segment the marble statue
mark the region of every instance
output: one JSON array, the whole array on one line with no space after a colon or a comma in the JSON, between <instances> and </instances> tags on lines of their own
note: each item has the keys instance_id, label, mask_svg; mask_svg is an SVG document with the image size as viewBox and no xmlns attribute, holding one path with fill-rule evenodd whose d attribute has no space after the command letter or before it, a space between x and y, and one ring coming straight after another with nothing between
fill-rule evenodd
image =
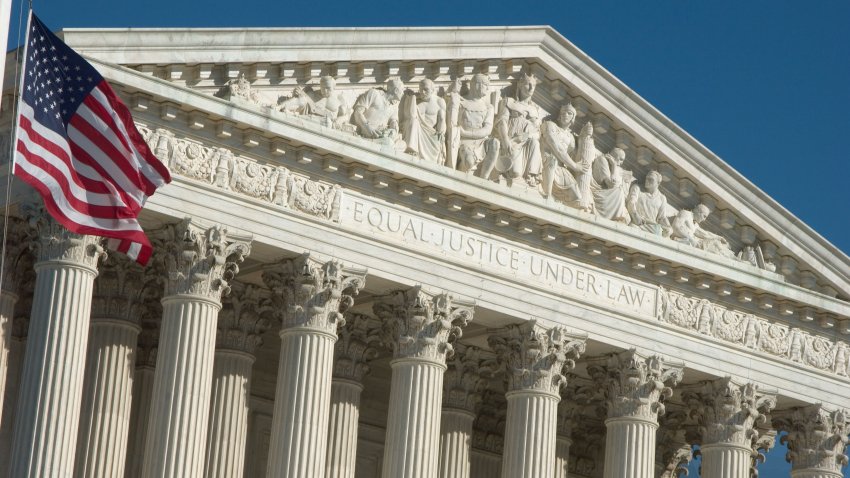
<instances>
[{"instance_id":1,"label":"marble statue","mask_svg":"<svg viewBox=\"0 0 850 478\"><path fill-rule=\"evenodd\" d=\"M342 129L349 113L348 105L341 93L336 90L336 80L331 76L324 76L320 78L319 89L319 100L314 100L302 87L298 86L294 89L292 97L279 103L278 110L307 116L317 120L322 125L338 129Z\"/></svg>"},{"instance_id":2,"label":"marble statue","mask_svg":"<svg viewBox=\"0 0 850 478\"><path fill-rule=\"evenodd\" d=\"M594 200L595 213L610 220L626 223L630 223L630 216L625 201L633 178L631 172L623 169L622 165L625 159L625 152L619 148L613 148L609 153L597 156L592 165L591 188Z\"/></svg>"},{"instance_id":3,"label":"marble statue","mask_svg":"<svg viewBox=\"0 0 850 478\"><path fill-rule=\"evenodd\" d=\"M543 155L542 182L543 194L547 197L554 197L553 189L563 191L562 200L569 205L589 212L593 210L593 196L590 188L592 179L593 139L592 141L593 129L592 124L588 122L582 129L578 145L571 129L576 117L576 109L569 103L561 106L556 122L545 121L542 128L542 147ZM579 158L579 150L583 154Z\"/></svg>"},{"instance_id":4,"label":"marble statue","mask_svg":"<svg viewBox=\"0 0 850 478\"><path fill-rule=\"evenodd\" d=\"M658 171L650 171L647 175L644 184L646 191L641 191L637 183L632 184L626 203L631 217L631 224L653 234L664 236L669 235L670 225L667 213L668 206L666 196L658 189L663 179Z\"/></svg>"},{"instance_id":5,"label":"marble statue","mask_svg":"<svg viewBox=\"0 0 850 478\"><path fill-rule=\"evenodd\" d=\"M418 95L406 94L399 105L399 121L402 135L406 144L406 152L417 156L430 162L444 165L446 158L445 134L446 130L446 104L445 100L436 95L436 87L433 81L429 79L425 79L420 82Z\"/></svg>"},{"instance_id":6,"label":"marble statue","mask_svg":"<svg viewBox=\"0 0 850 478\"><path fill-rule=\"evenodd\" d=\"M495 131L501 145L499 158L493 165L485 163L482 172L482 177L489 178L493 169L510 179L524 177L529 186L537 186L540 182L542 166L542 157L540 147L540 127L542 114L540 108L531 101L538 80L532 75L523 74L517 81L515 98L507 97L502 100L499 112L495 119Z\"/></svg>"},{"instance_id":7,"label":"marble statue","mask_svg":"<svg viewBox=\"0 0 850 478\"><path fill-rule=\"evenodd\" d=\"M257 91L252 90L250 81L246 78L244 74L240 74L236 80L228 80L226 92L226 99L232 100L237 98L251 103L260 104L260 98Z\"/></svg>"},{"instance_id":8,"label":"marble statue","mask_svg":"<svg viewBox=\"0 0 850 478\"><path fill-rule=\"evenodd\" d=\"M763 251L760 245L756 244L757 245L747 245L735 256L740 260L751 264L762 269L772 272L776 272L776 264L766 259Z\"/></svg>"},{"instance_id":9,"label":"marble statue","mask_svg":"<svg viewBox=\"0 0 850 478\"><path fill-rule=\"evenodd\" d=\"M706 251L726 256L726 257L735 258L734 254L725 238L721 236L708 231L702 228L700 224L710 215L710 209L704 204L699 204L691 212L684 209L678 212L673 221L671 227L671 238Z\"/></svg>"},{"instance_id":10,"label":"marble statue","mask_svg":"<svg viewBox=\"0 0 850 478\"><path fill-rule=\"evenodd\" d=\"M475 172L482 163L490 165L494 164L499 154L499 140L491 137L495 117L494 108L489 99L489 90L490 86L488 76L481 74L476 74L471 79L468 95L464 97L460 95L459 89L456 85L449 93L452 105L450 114L452 135L449 139L451 157L455 158L457 170Z\"/></svg>"},{"instance_id":11,"label":"marble statue","mask_svg":"<svg viewBox=\"0 0 850 478\"><path fill-rule=\"evenodd\" d=\"M400 79L392 78L387 81L386 89L374 88L369 90L358 97L353 109L352 121L357 127L357 131L360 136L371 139L377 139L384 138L392 140L396 138L399 129L398 114L398 104L404 93L404 86Z\"/></svg>"}]
</instances>

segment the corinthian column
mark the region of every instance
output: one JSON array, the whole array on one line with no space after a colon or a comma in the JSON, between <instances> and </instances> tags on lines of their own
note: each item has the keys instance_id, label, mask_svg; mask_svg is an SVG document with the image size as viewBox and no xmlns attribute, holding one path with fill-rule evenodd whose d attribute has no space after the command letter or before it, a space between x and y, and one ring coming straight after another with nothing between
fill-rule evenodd
<instances>
[{"instance_id":1,"label":"corinthian column","mask_svg":"<svg viewBox=\"0 0 850 478\"><path fill-rule=\"evenodd\" d=\"M12 339L11 334L12 325L16 304L18 300L18 287L24 275L28 273L31 267L27 251L29 243L27 239L27 228L23 220L9 216L7 223L0 219L0 228L4 228L7 234L5 254L3 258L3 267L0 271L0 310L0 412L2 412L6 388L6 379L9 366L9 357ZM2 426L2 413L0 414L0 426Z\"/></svg>"},{"instance_id":2,"label":"corinthian column","mask_svg":"<svg viewBox=\"0 0 850 478\"><path fill-rule=\"evenodd\" d=\"M156 262L165 264L167 277L162 305L163 313L146 443L142 477L176 477L197 478L203 474L211 389L217 318L222 294L229 292L229 283L238 272L238 265L250 252L250 238L232 235L221 226L206 227L190 219L159 231L157 246L161 253Z\"/></svg>"},{"instance_id":3,"label":"corinthian column","mask_svg":"<svg viewBox=\"0 0 850 478\"><path fill-rule=\"evenodd\" d=\"M846 452L850 430L850 412L844 409L830 410L820 404L816 404L791 410L775 421L780 428L788 432L781 440L788 446L787 460L792 464L791 478L842 478L842 467L848 463Z\"/></svg>"},{"instance_id":4,"label":"corinthian column","mask_svg":"<svg viewBox=\"0 0 850 478\"><path fill-rule=\"evenodd\" d=\"M139 323L143 298L154 291L145 288L144 270L124 257L109 257L101 266L99 277L95 280L87 356L82 409L74 476L91 478L98 477L108 478L121 476L124 472L130 416L135 350L140 327Z\"/></svg>"},{"instance_id":5,"label":"corinthian column","mask_svg":"<svg viewBox=\"0 0 850 478\"><path fill-rule=\"evenodd\" d=\"M487 339L490 346L498 356L507 377L507 391L506 396L508 404L502 471L502 478L532 478L553 476L556 459L557 410L560 399L559 391L566 382L564 372L573 368L579 355L584 352L586 337L569 333L562 327L546 328L534 320L518 325L513 325Z\"/></svg>"},{"instance_id":6,"label":"corinthian column","mask_svg":"<svg viewBox=\"0 0 850 478\"><path fill-rule=\"evenodd\" d=\"M691 412L691 416L697 419L702 437L700 450L702 455L701 476L707 478L749 478L751 473L753 445L758 442L759 433L755 425L766 422L767 415L776 405L776 395L761 393L753 383L741 384L734 382L729 376L702 384L700 391L683 393Z\"/></svg>"},{"instance_id":7,"label":"corinthian column","mask_svg":"<svg viewBox=\"0 0 850 478\"><path fill-rule=\"evenodd\" d=\"M655 465L656 433L659 415L664 413L663 400L672 394L671 386L675 386L682 379L682 365L666 362L659 356L643 356L633 349L610 356L605 364L588 364L588 371L603 391L606 400L608 417L605 423L607 430L605 453L604 478L653 478Z\"/></svg>"},{"instance_id":8,"label":"corinthian column","mask_svg":"<svg viewBox=\"0 0 850 478\"><path fill-rule=\"evenodd\" d=\"M418 286L402 291L396 291L378 299L373 307L376 314L381 318L388 333L386 339L394 352L394 358L391 362L392 376L382 473L382 478L432 478L437 476L439 453L439 432L444 373L446 369L446 357L454 351L450 341L461 334L461 330L472 318L472 305L455 303L449 294L429 295Z\"/></svg>"},{"instance_id":9,"label":"corinthian column","mask_svg":"<svg viewBox=\"0 0 850 478\"><path fill-rule=\"evenodd\" d=\"M267 476L271 478L293 478L322 477L325 471L334 347L337 337L336 329L340 322L344 322L341 311L352 305L353 297L364 285L365 271L346 268L336 261L321 262L306 254L297 258L283 261L267 269L262 278L272 291L272 300L281 322L281 352L276 391Z\"/></svg>"},{"instance_id":10,"label":"corinthian column","mask_svg":"<svg viewBox=\"0 0 850 478\"><path fill-rule=\"evenodd\" d=\"M241 478L243 474L249 409L250 381L256 350L262 343L261 335L271 324L259 314L260 291L254 286L237 283L219 316L214 365L211 407L209 418L205 474L206 478Z\"/></svg>"},{"instance_id":11,"label":"corinthian column","mask_svg":"<svg viewBox=\"0 0 850 478\"><path fill-rule=\"evenodd\" d=\"M369 362L377 356L380 337L380 323L368 316L356 313L345 313L345 325L339 327L339 339L334 346L334 360L331 390L326 467L325 478L354 478L356 462L360 399L363 388L362 379L370 371Z\"/></svg>"},{"instance_id":12,"label":"corinthian column","mask_svg":"<svg viewBox=\"0 0 850 478\"><path fill-rule=\"evenodd\" d=\"M97 263L104 253L98 238L70 233L46 214L42 208L29 206L25 209L37 231L36 279L30 325L17 407L10 476L19 477L58 477L71 476L73 470L81 403L84 368L93 282L97 272Z\"/></svg>"},{"instance_id":13,"label":"corinthian column","mask_svg":"<svg viewBox=\"0 0 850 478\"><path fill-rule=\"evenodd\" d=\"M483 391L486 387L486 381L482 374L488 372L482 350L475 347L456 344L454 355L449 359L443 385L444 390L440 434L440 451L439 478L470 478L470 456L474 421L479 409Z\"/></svg>"}]
</instances>

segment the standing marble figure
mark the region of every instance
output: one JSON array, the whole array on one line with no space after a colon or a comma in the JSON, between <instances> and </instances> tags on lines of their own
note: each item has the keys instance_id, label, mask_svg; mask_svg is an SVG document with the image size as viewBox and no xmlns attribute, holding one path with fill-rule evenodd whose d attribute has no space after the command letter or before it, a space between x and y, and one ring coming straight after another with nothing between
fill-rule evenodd
<instances>
[{"instance_id":1,"label":"standing marble figure","mask_svg":"<svg viewBox=\"0 0 850 478\"><path fill-rule=\"evenodd\" d=\"M531 100L536 87L537 79L532 75L523 74L517 82L515 98L506 98L502 101L499 113L495 121L495 128L501 144L501 153L494 165L497 172L504 175L509 179L524 177L529 186L537 186L540 181L542 158L540 150L540 138L541 110ZM489 178L492 172L493 166L485 163L482 177Z\"/></svg>"},{"instance_id":2,"label":"standing marble figure","mask_svg":"<svg viewBox=\"0 0 850 478\"><path fill-rule=\"evenodd\" d=\"M494 108L488 99L489 79L486 75L477 74L472 77L470 84L470 91L466 97L461 97L458 91L450 92L453 111L452 118L457 121L452 126L452 134L451 143L458 151L450 153L458 160L457 169L461 171L476 171L481 163L485 165L479 175L485 178L486 165L490 165L489 170L491 171L499 153L499 140L491 137L494 121Z\"/></svg>"},{"instance_id":3,"label":"standing marble figure","mask_svg":"<svg viewBox=\"0 0 850 478\"><path fill-rule=\"evenodd\" d=\"M399 107L399 118L402 135L407 145L406 151L430 162L443 164L445 160L446 101L435 94L436 87L433 81L429 79L425 79L420 82L418 95L406 94Z\"/></svg>"}]
</instances>

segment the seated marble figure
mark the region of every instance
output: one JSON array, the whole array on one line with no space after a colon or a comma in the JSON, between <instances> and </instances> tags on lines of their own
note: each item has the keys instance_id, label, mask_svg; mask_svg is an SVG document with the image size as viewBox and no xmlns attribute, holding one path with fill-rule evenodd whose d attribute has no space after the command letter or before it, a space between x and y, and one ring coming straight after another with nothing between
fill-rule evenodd
<instances>
[{"instance_id":1,"label":"seated marble figure","mask_svg":"<svg viewBox=\"0 0 850 478\"><path fill-rule=\"evenodd\" d=\"M348 116L349 111L347 103L341 93L336 90L336 80L331 76L324 76L320 79L319 88L319 99L315 100L301 87L296 87L291 98L282 101L277 108L282 111L313 117L326 126L341 129Z\"/></svg>"},{"instance_id":2,"label":"seated marble figure","mask_svg":"<svg viewBox=\"0 0 850 478\"><path fill-rule=\"evenodd\" d=\"M507 97L502 100L494 125L496 135L500 142L500 154L496 163L484 163L481 177L490 178L493 170L511 180L523 177L529 186L536 187L540 182L542 166L542 158L540 146L540 127L543 114L541 109L531 101L537 84L537 79L532 75L524 74L517 80L515 97Z\"/></svg>"},{"instance_id":3,"label":"seated marble figure","mask_svg":"<svg viewBox=\"0 0 850 478\"><path fill-rule=\"evenodd\" d=\"M626 203L632 225L650 233L667 237L670 232L670 225L669 220L670 212L666 197L659 189L662 179L661 174L656 171L651 171L646 175L644 186L646 190L642 191L637 183L632 184Z\"/></svg>"},{"instance_id":4,"label":"seated marble figure","mask_svg":"<svg viewBox=\"0 0 850 478\"><path fill-rule=\"evenodd\" d=\"M444 164L446 160L446 146L445 142L446 122L446 102L436 94L436 87L433 81L429 79L423 79L419 84L419 92L415 95L409 92L403 98L399 107L399 120L402 136L406 144L406 152L433 163Z\"/></svg>"},{"instance_id":5,"label":"seated marble figure","mask_svg":"<svg viewBox=\"0 0 850 478\"><path fill-rule=\"evenodd\" d=\"M487 170L491 171L498 157L500 145L498 139L492 137L495 113L494 108L489 99L490 84L488 75L476 74L471 78L468 95L462 96L457 85L447 94L447 99L450 104L448 113L450 130L448 144L449 163L461 171L477 172L480 177L490 178L484 174Z\"/></svg>"},{"instance_id":6,"label":"seated marble figure","mask_svg":"<svg viewBox=\"0 0 850 478\"><path fill-rule=\"evenodd\" d=\"M671 227L671 239L688 244L703 250L735 259L735 255L726 239L719 235L713 233L702 228L701 224L710 215L710 209L705 204L699 204L691 212L684 209L678 212L673 221Z\"/></svg>"},{"instance_id":7,"label":"seated marble figure","mask_svg":"<svg viewBox=\"0 0 850 478\"><path fill-rule=\"evenodd\" d=\"M556 190L561 192L557 197L568 205L589 212L594 210L594 200L591 188L593 160L596 154L593 139L593 127L589 121L582 129L578 141L571 129L576 117L576 109L569 103L561 107L556 121L544 121L542 131L542 148L543 156L542 181L543 195L550 198L556 196Z\"/></svg>"},{"instance_id":8,"label":"seated marble figure","mask_svg":"<svg viewBox=\"0 0 850 478\"><path fill-rule=\"evenodd\" d=\"M623 170L622 165L625 159L625 152L619 148L613 148L609 153L597 156L593 163L592 170L591 190L594 198L594 206L596 214L608 219L629 224L631 220L625 201L633 178L631 171Z\"/></svg>"},{"instance_id":9,"label":"seated marble figure","mask_svg":"<svg viewBox=\"0 0 850 478\"><path fill-rule=\"evenodd\" d=\"M364 138L375 139L383 139L395 141L399 131L398 104L404 93L404 86L400 79L392 78L387 81L385 89L373 88L362 94L358 97L353 108L352 123L356 125L358 134Z\"/></svg>"}]
</instances>

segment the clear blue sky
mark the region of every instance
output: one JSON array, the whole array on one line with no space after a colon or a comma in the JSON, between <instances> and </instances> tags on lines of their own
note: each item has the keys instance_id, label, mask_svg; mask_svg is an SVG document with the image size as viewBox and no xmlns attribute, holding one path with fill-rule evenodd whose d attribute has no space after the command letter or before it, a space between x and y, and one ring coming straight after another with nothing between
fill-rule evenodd
<instances>
[{"instance_id":1,"label":"clear blue sky","mask_svg":"<svg viewBox=\"0 0 850 478\"><path fill-rule=\"evenodd\" d=\"M792 1L785 0L639 1L483 1L356 2L291 0L286 2L235 1L176 1L36 0L33 6L44 22L54 30L69 27L193 27L451 25L551 25L683 128L843 251L850 252L850 165L850 144L844 140L850 138L850 2L844 0ZM760 469L762 478L786 476L782 448L770 453L768 463ZM14 12L12 39L17 38L17 16Z\"/></svg>"}]
</instances>

